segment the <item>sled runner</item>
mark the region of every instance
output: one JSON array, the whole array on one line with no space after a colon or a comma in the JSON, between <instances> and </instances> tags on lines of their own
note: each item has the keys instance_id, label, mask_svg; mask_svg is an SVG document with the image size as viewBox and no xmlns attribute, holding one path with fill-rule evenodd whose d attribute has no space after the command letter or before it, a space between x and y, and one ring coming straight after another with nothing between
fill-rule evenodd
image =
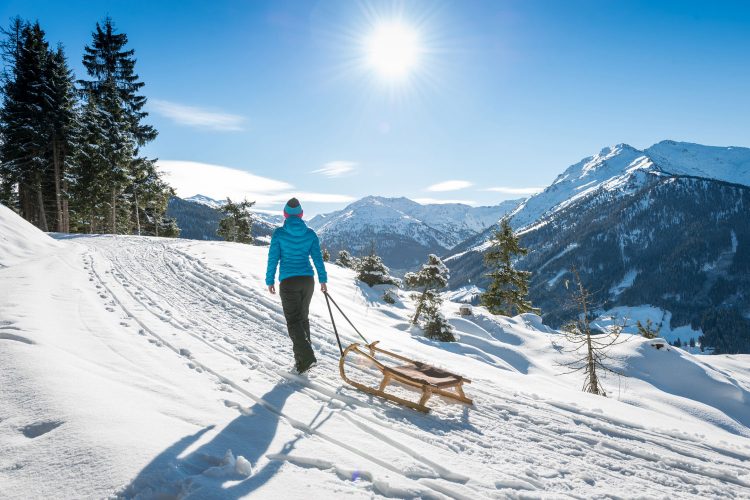
<instances>
[{"instance_id":1,"label":"sled runner","mask_svg":"<svg viewBox=\"0 0 750 500\"><path fill-rule=\"evenodd\" d=\"M457 402L472 405L473 401L465 395L462 384L472 382L461 376L422 362L416 361L384 349L378 346L379 340L369 344L331 297L326 293L326 299L333 326L341 353L339 364L340 375L345 382L362 391L428 414L430 410L426 405L431 396L436 394ZM346 357L351 354L359 356L379 370L383 377L379 387L375 388L350 379L345 372ZM366 344L353 343L343 350L330 305L331 301ZM417 403L384 391L393 382L421 391L421 397ZM391 358L391 363L384 363L381 358Z\"/></svg>"}]
</instances>

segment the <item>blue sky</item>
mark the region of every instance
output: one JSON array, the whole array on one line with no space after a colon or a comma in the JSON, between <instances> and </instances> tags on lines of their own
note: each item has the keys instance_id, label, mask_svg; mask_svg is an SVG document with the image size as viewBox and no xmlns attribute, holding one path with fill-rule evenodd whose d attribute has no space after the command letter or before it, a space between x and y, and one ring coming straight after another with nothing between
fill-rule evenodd
<instances>
[{"instance_id":1,"label":"blue sky","mask_svg":"<svg viewBox=\"0 0 750 500\"><path fill-rule=\"evenodd\" d=\"M266 208L275 208L285 196L298 192L309 214L341 207L348 200L371 194L492 204L551 182L565 167L612 144L623 142L642 148L666 138L715 145L750 146L750 4L746 2L532 1L475 0L387 2L365 1L59 1L6 0L0 4L0 20L17 15L40 22L51 43L62 42L77 76L84 76L79 59L97 21L110 14L119 29L128 34L149 101L150 121L161 133L147 152L163 161L181 195L190 196L193 190L216 197L247 194ZM395 18L413 29L419 42L418 62L402 81L387 81L369 63L365 42L379 26ZM202 164L237 168L247 174ZM444 190L428 190L437 183Z\"/></svg>"}]
</instances>

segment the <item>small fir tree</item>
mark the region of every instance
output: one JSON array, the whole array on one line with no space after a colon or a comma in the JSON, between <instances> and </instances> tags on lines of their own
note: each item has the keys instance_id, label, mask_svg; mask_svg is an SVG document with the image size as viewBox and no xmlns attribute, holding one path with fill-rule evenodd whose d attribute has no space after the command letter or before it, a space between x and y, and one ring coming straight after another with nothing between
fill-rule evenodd
<instances>
[{"instance_id":1,"label":"small fir tree","mask_svg":"<svg viewBox=\"0 0 750 500\"><path fill-rule=\"evenodd\" d=\"M382 300L386 303L391 305L396 303L396 298L395 298L392 289L388 289L383 292Z\"/></svg>"},{"instance_id":2,"label":"small fir tree","mask_svg":"<svg viewBox=\"0 0 750 500\"><path fill-rule=\"evenodd\" d=\"M357 278L371 287L375 285L400 285L400 280L390 275L390 270L382 261L381 257L375 254L374 247L369 254L361 259L357 268L358 272Z\"/></svg>"},{"instance_id":3,"label":"small fir tree","mask_svg":"<svg viewBox=\"0 0 750 500\"><path fill-rule=\"evenodd\" d=\"M442 302L438 297L438 300L434 300L427 303L424 308L424 322L423 329L426 337L435 340L443 342L452 342L456 341L453 331L453 327L448 323L445 317L440 310L440 303Z\"/></svg>"},{"instance_id":4,"label":"small fir tree","mask_svg":"<svg viewBox=\"0 0 750 500\"><path fill-rule=\"evenodd\" d=\"M357 270L360 264L360 260L352 256L349 252L345 250L341 250L338 254L337 259L335 263L340 266L346 268Z\"/></svg>"},{"instance_id":5,"label":"small fir tree","mask_svg":"<svg viewBox=\"0 0 750 500\"><path fill-rule=\"evenodd\" d=\"M508 316L529 312L540 313L539 309L532 307L531 302L527 299L529 286L530 272L515 269L513 263L514 258L528 254L528 250L520 246L519 238L513 231L507 218L501 220L501 228L493 235L491 247L484 255L485 265L491 270L486 274L490 279L490 283L486 291L481 295L481 302L492 314Z\"/></svg>"},{"instance_id":6,"label":"small fir tree","mask_svg":"<svg viewBox=\"0 0 750 500\"><path fill-rule=\"evenodd\" d=\"M419 271L407 273L404 277L404 283L408 288L422 290L420 295L415 294L416 306L415 313L412 319L412 324L417 324L426 305L434 303L441 300L435 292L447 286L449 278L449 271L440 258L433 254L429 254L427 263L423 264Z\"/></svg>"},{"instance_id":7,"label":"small fir tree","mask_svg":"<svg viewBox=\"0 0 750 500\"><path fill-rule=\"evenodd\" d=\"M653 323L651 319L647 319L645 324L642 324L640 320L637 321L637 325L638 333L645 338L652 339L658 337L661 327L654 328Z\"/></svg>"},{"instance_id":8,"label":"small fir tree","mask_svg":"<svg viewBox=\"0 0 750 500\"><path fill-rule=\"evenodd\" d=\"M226 241L249 244L253 242L252 233L252 214L249 209L256 203L245 200L241 202L237 203L232 202L229 197L221 210L226 216L219 221L219 228L216 233Z\"/></svg>"},{"instance_id":9,"label":"small fir tree","mask_svg":"<svg viewBox=\"0 0 750 500\"><path fill-rule=\"evenodd\" d=\"M322 257L324 262L329 262L330 260L330 253L327 248L324 248L322 253Z\"/></svg>"}]
</instances>

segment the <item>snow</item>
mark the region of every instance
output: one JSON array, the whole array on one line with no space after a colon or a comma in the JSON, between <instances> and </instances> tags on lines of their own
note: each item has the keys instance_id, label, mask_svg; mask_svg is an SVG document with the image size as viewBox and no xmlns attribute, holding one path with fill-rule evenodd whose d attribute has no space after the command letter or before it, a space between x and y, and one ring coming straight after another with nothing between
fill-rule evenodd
<instances>
[{"instance_id":1,"label":"snow","mask_svg":"<svg viewBox=\"0 0 750 500\"><path fill-rule=\"evenodd\" d=\"M414 304L406 291L392 307L378 300L382 292L356 283L353 271L329 265L329 290L364 335L387 348L470 377L466 392L476 403L471 408L434 398L427 416L374 398L343 384L337 372L339 354L323 297L317 292L311 307L312 338L320 364L308 378L291 374L292 354L278 297L267 294L263 283L266 249L238 244L126 236L69 236L55 242L8 211L1 213L4 260L0 275L0 497L7 498L334 498L555 498L626 497L705 498L746 496L750 485L750 372L747 356L694 356L678 348L656 350L648 340L633 336L610 353L612 366L630 377L604 376L610 399L582 393L579 374L563 374L560 364L571 360L564 337L543 325L539 316L494 317L478 306L472 316L460 317L456 302L446 301L442 309L460 340L447 345L429 340L407 322ZM356 341L355 333L342 321L336 323L345 343ZM368 367L351 364L346 369L366 373Z\"/></svg>"},{"instance_id":2,"label":"snow","mask_svg":"<svg viewBox=\"0 0 750 500\"><path fill-rule=\"evenodd\" d=\"M671 326L672 313L651 305L641 305L639 306L620 306L604 311L598 311L596 320L591 324L601 330L609 330L612 326L625 324L624 332L632 334L638 334L637 324L638 320L645 326L648 320L652 321L654 329L660 328L658 335L671 343L679 339L684 345L692 339L698 342L699 337L703 335L701 329L694 329L690 324ZM701 352L696 348L696 352Z\"/></svg>"},{"instance_id":3,"label":"snow","mask_svg":"<svg viewBox=\"0 0 750 500\"><path fill-rule=\"evenodd\" d=\"M611 288L610 288L609 292L612 297L616 297L633 285L634 282L640 271L632 269L626 273L621 281Z\"/></svg>"},{"instance_id":4,"label":"snow","mask_svg":"<svg viewBox=\"0 0 750 500\"><path fill-rule=\"evenodd\" d=\"M750 186L750 148L708 146L667 140L657 143L644 151L663 171L678 175L688 175L715 179L737 184Z\"/></svg>"},{"instance_id":5,"label":"snow","mask_svg":"<svg viewBox=\"0 0 750 500\"><path fill-rule=\"evenodd\" d=\"M27 259L47 254L59 247L58 243L31 225L18 223L19 216L0 203L0 268L11 266Z\"/></svg>"}]
</instances>

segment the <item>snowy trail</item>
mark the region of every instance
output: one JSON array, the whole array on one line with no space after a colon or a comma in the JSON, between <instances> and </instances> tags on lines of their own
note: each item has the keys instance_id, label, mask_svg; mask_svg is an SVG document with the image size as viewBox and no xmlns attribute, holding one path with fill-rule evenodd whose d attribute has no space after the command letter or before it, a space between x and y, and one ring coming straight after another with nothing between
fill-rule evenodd
<instances>
[{"instance_id":1,"label":"snowy trail","mask_svg":"<svg viewBox=\"0 0 750 500\"><path fill-rule=\"evenodd\" d=\"M85 263L105 309L123 313L122 325L147 338L153 348L169 347L175 356L184 356L184 369L202 371L225 396L216 402L250 415L249 405L260 405L292 433L303 432L293 454L268 452L255 466L263 468L263 462L283 462L299 468L321 470L354 491L401 497L503 498L510 495L591 497L609 494L705 498L750 496L750 449L744 437L732 444L706 440L687 432L664 433L598 412L522 391L521 377L473 359L465 368L478 373L468 390L477 403L473 409L436 402L435 414L425 416L375 400L342 384L337 373L338 350L318 293L312 311L315 349L320 363L311 381L288 372L292 357L279 302L265 293L260 280L262 249L247 249L247 262L233 260L224 267L204 255L206 244L132 237L76 238L87 248ZM388 336L409 335L384 325L388 317L376 311L356 319L365 324L365 331L389 330ZM297 387L281 407L263 398L279 382ZM332 272L332 293L357 295L343 275ZM359 479L353 488L352 474L356 469ZM194 474L180 479L189 482Z\"/></svg>"}]
</instances>

